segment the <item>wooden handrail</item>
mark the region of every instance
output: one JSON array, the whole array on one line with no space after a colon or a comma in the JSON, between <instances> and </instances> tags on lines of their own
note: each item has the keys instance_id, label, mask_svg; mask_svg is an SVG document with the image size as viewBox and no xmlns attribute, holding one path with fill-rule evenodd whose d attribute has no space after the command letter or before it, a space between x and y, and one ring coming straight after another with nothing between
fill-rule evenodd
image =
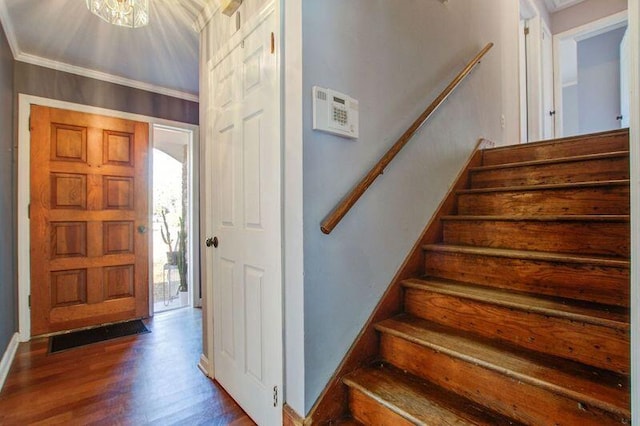
<instances>
[{"instance_id":1,"label":"wooden handrail","mask_svg":"<svg viewBox=\"0 0 640 426\"><path fill-rule=\"evenodd\" d=\"M322 233L329 234L348 212L379 175L383 174L384 170L387 166L432 114L448 97L451 93L469 74L472 70L481 60L484 55L493 47L493 43L488 43L465 67L415 121L395 143L369 172L340 202L324 220L321 225Z\"/></svg>"}]
</instances>

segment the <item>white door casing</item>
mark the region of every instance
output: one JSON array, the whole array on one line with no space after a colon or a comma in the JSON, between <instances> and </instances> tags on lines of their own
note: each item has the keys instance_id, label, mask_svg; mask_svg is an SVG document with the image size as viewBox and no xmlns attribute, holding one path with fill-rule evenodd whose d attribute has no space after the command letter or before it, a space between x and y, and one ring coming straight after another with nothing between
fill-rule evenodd
<instances>
[{"instance_id":1,"label":"white door casing","mask_svg":"<svg viewBox=\"0 0 640 426\"><path fill-rule=\"evenodd\" d=\"M622 39L620 46L620 115L622 118L620 121L620 127L623 128L629 127L630 119L630 89L629 80L630 76L629 69L630 65L629 56L629 49L628 36L629 30L627 29Z\"/></svg>"},{"instance_id":2,"label":"white door casing","mask_svg":"<svg viewBox=\"0 0 640 426\"><path fill-rule=\"evenodd\" d=\"M542 53L541 57L542 79L542 109L541 113L543 122L542 139L551 139L555 137L555 123L554 90L554 84L553 45L551 32L543 22L541 34L541 49Z\"/></svg>"},{"instance_id":3,"label":"white door casing","mask_svg":"<svg viewBox=\"0 0 640 426\"><path fill-rule=\"evenodd\" d=\"M281 148L279 107L278 62L272 38L277 28L275 9L272 2L251 23L247 22L239 38L233 38L227 49L216 58L210 71L211 93L211 136L209 141L212 157L208 159L211 168L212 208L212 231L218 242L217 248L213 248L212 273L213 278L214 364L215 378L257 423L268 425L282 424L283 341L282 336Z\"/></svg>"}]
</instances>

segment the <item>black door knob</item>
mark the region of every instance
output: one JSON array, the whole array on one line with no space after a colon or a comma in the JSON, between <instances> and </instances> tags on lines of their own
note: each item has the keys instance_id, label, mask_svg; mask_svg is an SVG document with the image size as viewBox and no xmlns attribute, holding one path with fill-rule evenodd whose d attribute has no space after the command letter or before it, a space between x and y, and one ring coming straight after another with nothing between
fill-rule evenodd
<instances>
[{"instance_id":1,"label":"black door knob","mask_svg":"<svg viewBox=\"0 0 640 426\"><path fill-rule=\"evenodd\" d=\"M212 246L215 248L219 247L218 246L218 238L216 237L212 237L214 238L208 237L205 243L207 247L211 247Z\"/></svg>"}]
</instances>

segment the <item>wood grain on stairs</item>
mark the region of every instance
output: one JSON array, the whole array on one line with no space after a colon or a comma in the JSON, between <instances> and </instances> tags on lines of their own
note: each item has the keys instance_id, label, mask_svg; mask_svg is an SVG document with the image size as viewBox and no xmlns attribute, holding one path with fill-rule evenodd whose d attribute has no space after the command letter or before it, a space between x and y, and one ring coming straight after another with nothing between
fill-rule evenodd
<instances>
[{"instance_id":1,"label":"wood grain on stairs","mask_svg":"<svg viewBox=\"0 0 640 426\"><path fill-rule=\"evenodd\" d=\"M491 165L558 158L574 156L625 151L629 150L629 129L616 130L587 135L581 135L559 139L507 146L488 149L483 152L483 166Z\"/></svg>"},{"instance_id":2,"label":"wood grain on stairs","mask_svg":"<svg viewBox=\"0 0 640 426\"><path fill-rule=\"evenodd\" d=\"M514 186L526 186L544 184L556 184L601 181L624 180L629 179L629 151L622 151L613 153L604 153L562 158L558 158L488 166L482 166L470 169L471 188L485 188Z\"/></svg>"},{"instance_id":3,"label":"wood grain on stairs","mask_svg":"<svg viewBox=\"0 0 640 426\"><path fill-rule=\"evenodd\" d=\"M462 190L458 192L458 213L464 215L586 215L590 214L605 215L629 214L629 180L624 180L610 181L586 182L577 183L505 187Z\"/></svg>"},{"instance_id":4,"label":"wood grain on stairs","mask_svg":"<svg viewBox=\"0 0 640 426\"><path fill-rule=\"evenodd\" d=\"M378 366L362 369L345 378L344 382L350 389L350 396L353 415L366 424L385 425L482 425L514 425L515 423L474 403L469 400L411 376L391 366L382 364Z\"/></svg>"},{"instance_id":5,"label":"wood grain on stairs","mask_svg":"<svg viewBox=\"0 0 640 426\"><path fill-rule=\"evenodd\" d=\"M587 301L609 305L629 306L629 261L590 256L517 250L494 249L482 247L435 245L425 245L425 275L492 287L537 294Z\"/></svg>"},{"instance_id":6,"label":"wood grain on stairs","mask_svg":"<svg viewBox=\"0 0 640 426\"><path fill-rule=\"evenodd\" d=\"M507 342L535 351L557 356L625 374L629 374L629 317L624 309L573 303L569 300L550 299L506 292L494 289L440 281L411 279L404 282L405 290L405 312L430 321L485 337ZM618 312L607 312L614 309Z\"/></svg>"},{"instance_id":7,"label":"wood grain on stairs","mask_svg":"<svg viewBox=\"0 0 640 426\"><path fill-rule=\"evenodd\" d=\"M360 359L360 368L343 377L351 415L365 425L428 424L432 425L475 424L582 425L600 426L630 424L630 306L629 129L484 150L468 163L447 199L449 208L438 213L424 233L432 238L420 241L423 259L417 250L412 251L413 268L395 281L394 301L402 301L402 306L370 321L380 340L368 339L368 344L379 344L378 358Z\"/></svg>"},{"instance_id":8,"label":"wood grain on stairs","mask_svg":"<svg viewBox=\"0 0 640 426\"><path fill-rule=\"evenodd\" d=\"M628 258L630 254L629 242L630 226L628 216L595 215L579 216L566 215L562 216L448 216L443 219L443 242L448 245L465 245L482 247L537 251L546 251L560 253L598 255Z\"/></svg>"},{"instance_id":9,"label":"wood grain on stairs","mask_svg":"<svg viewBox=\"0 0 640 426\"><path fill-rule=\"evenodd\" d=\"M505 345L496 346L485 340L470 337L453 329L443 327L406 315L380 322L377 327L381 334L381 354L383 359L393 363L397 367L481 404L504 415L528 424L547 424L551 418L557 424L583 424L594 425L617 424L630 419L628 378L603 370L587 368L581 364L542 356L535 356Z\"/></svg>"}]
</instances>

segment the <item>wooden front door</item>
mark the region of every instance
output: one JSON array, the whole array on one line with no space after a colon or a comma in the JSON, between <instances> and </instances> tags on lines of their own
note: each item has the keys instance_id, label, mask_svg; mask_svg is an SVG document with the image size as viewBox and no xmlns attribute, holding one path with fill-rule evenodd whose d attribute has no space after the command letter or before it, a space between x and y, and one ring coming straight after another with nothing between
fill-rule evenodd
<instances>
[{"instance_id":1,"label":"wooden front door","mask_svg":"<svg viewBox=\"0 0 640 426\"><path fill-rule=\"evenodd\" d=\"M31 109L30 221L31 269L31 335L38 335L148 316L148 160L148 124L115 118L33 105Z\"/></svg>"}]
</instances>

